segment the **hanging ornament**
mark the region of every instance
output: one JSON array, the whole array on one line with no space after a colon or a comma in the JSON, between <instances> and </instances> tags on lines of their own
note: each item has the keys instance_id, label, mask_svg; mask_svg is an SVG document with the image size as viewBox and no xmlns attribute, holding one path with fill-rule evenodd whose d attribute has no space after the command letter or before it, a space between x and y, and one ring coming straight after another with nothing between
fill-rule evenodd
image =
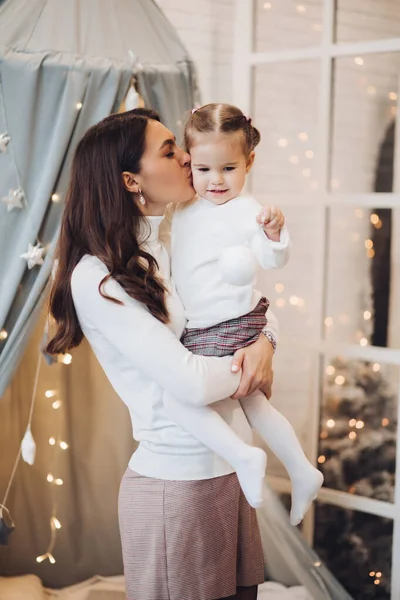
<instances>
[{"instance_id":1,"label":"hanging ornament","mask_svg":"<svg viewBox=\"0 0 400 600\"><path fill-rule=\"evenodd\" d=\"M31 244L29 244L28 251L20 256L23 258L27 261L29 271L35 266L43 264L43 256L45 253L45 248L41 247L40 242L38 244L34 246Z\"/></svg>"},{"instance_id":2,"label":"hanging ornament","mask_svg":"<svg viewBox=\"0 0 400 600\"><path fill-rule=\"evenodd\" d=\"M0 546L6 546L8 543L8 538L10 534L14 531L15 527L14 523L8 510L4 505L0 505Z\"/></svg>"},{"instance_id":3,"label":"hanging ornament","mask_svg":"<svg viewBox=\"0 0 400 600\"><path fill-rule=\"evenodd\" d=\"M28 424L24 437L21 443L21 451L23 460L27 463L32 466L34 464L36 451L36 444L32 435L31 430L30 424Z\"/></svg>"},{"instance_id":4,"label":"hanging ornament","mask_svg":"<svg viewBox=\"0 0 400 600\"><path fill-rule=\"evenodd\" d=\"M139 102L140 98L139 95L136 90L134 85L132 84L128 91L128 92L125 99L125 107L127 111L133 110L139 106Z\"/></svg>"},{"instance_id":5,"label":"hanging ornament","mask_svg":"<svg viewBox=\"0 0 400 600\"><path fill-rule=\"evenodd\" d=\"M7 151L7 147L11 139L11 138L5 131L4 133L0 133L0 152L2 153L6 153Z\"/></svg>"},{"instance_id":6,"label":"hanging ornament","mask_svg":"<svg viewBox=\"0 0 400 600\"><path fill-rule=\"evenodd\" d=\"M15 209L15 208L20 209L24 208L25 202L25 195L23 190L19 186L19 188L15 190L10 188L8 196L3 197L2 200L7 206L9 212Z\"/></svg>"}]
</instances>

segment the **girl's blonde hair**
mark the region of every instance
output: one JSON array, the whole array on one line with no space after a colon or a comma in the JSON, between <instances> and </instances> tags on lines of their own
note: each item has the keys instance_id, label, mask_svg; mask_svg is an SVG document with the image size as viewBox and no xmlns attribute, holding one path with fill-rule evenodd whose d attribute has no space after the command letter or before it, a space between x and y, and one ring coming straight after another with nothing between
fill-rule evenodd
<instances>
[{"instance_id":1,"label":"girl's blonde hair","mask_svg":"<svg viewBox=\"0 0 400 600\"><path fill-rule=\"evenodd\" d=\"M187 150L189 151L195 140L196 134L214 132L227 134L232 133L243 132L244 151L247 156L253 151L260 141L261 137L259 131L253 126L250 118L243 114L241 110L237 107L229 104L212 103L201 107L193 111L185 127L184 142Z\"/></svg>"}]
</instances>

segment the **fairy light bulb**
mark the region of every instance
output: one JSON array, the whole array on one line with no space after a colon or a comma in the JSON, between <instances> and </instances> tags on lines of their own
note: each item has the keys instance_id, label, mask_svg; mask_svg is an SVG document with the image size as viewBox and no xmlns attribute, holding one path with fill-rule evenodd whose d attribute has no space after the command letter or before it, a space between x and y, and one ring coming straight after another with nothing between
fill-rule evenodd
<instances>
[{"instance_id":1,"label":"fairy light bulb","mask_svg":"<svg viewBox=\"0 0 400 600\"><path fill-rule=\"evenodd\" d=\"M285 306L286 302L284 298L278 298L276 301L276 306L279 308L281 308Z\"/></svg>"},{"instance_id":2,"label":"fairy light bulb","mask_svg":"<svg viewBox=\"0 0 400 600\"><path fill-rule=\"evenodd\" d=\"M314 157L314 152L311 150L307 150L305 153L306 158L311 159Z\"/></svg>"},{"instance_id":3,"label":"fairy light bulb","mask_svg":"<svg viewBox=\"0 0 400 600\"><path fill-rule=\"evenodd\" d=\"M326 459L327 458L323 455L322 455L320 456L319 456L317 460L319 464L321 464L325 463Z\"/></svg>"},{"instance_id":4,"label":"fairy light bulb","mask_svg":"<svg viewBox=\"0 0 400 600\"><path fill-rule=\"evenodd\" d=\"M72 355L68 353L67 353L63 355L62 355L60 359L60 363L61 362L66 365L67 365L71 364L72 360Z\"/></svg>"},{"instance_id":5,"label":"fairy light bulb","mask_svg":"<svg viewBox=\"0 0 400 600\"><path fill-rule=\"evenodd\" d=\"M51 519L51 526L52 526L56 529L60 530L62 526L60 522L57 518L53 516Z\"/></svg>"},{"instance_id":6,"label":"fairy light bulb","mask_svg":"<svg viewBox=\"0 0 400 600\"><path fill-rule=\"evenodd\" d=\"M276 283L278 284L275 284L275 289L278 293L282 293L284 290L284 285L280 283Z\"/></svg>"},{"instance_id":7,"label":"fairy light bulb","mask_svg":"<svg viewBox=\"0 0 400 600\"><path fill-rule=\"evenodd\" d=\"M335 379L335 384L338 385L343 385L345 381L345 380L344 376L340 375L338 375Z\"/></svg>"},{"instance_id":8,"label":"fairy light bulb","mask_svg":"<svg viewBox=\"0 0 400 600\"><path fill-rule=\"evenodd\" d=\"M329 428L334 428L336 423L335 422L333 419L328 419L326 423L326 426Z\"/></svg>"},{"instance_id":9,"label":"fairy light bulb","mask_svg":"<svg viewBox=\"0 0 400 600\"><path fill-rule=\"evenodd\" d=\"M57 486L59 486L63 485L64 482L63 481L61 478L57 478L54 482Z\"/></svg>"},{"instance_id":10,"label":"fairy light bulb","mask_svg":"<svg viewBox=\"0 0 400 600\"><path fill-rule=\"evenodd\" d=\"M358 429L362 429L364 426L365 425L363 421L362 420L358 420L360 421L357 421L355 427Z\"/></svg>"},{"instance_id":11,"label":"fairy light bulb","mask_svg":"<svg viewBox=\"0 0 400 600\"><path fill-rule=\"evenodd\" d=\"M351 419L349 422L349 426L351 427L355 427L356 425L356 419Z\"/></svg>"},{"instance_id":12,"label":"fairy light bulb","mask_svg":"<svg viewBox=\"0 0 400 600\"><path fill-rule=\"evenodd\" d=\"M353 431L351 432L350 432L348 437L351 439L355 439L357 437L357 433Z\"/></svg>"},{"instance_id":13,"label":"fairy light bulb","mask_svg":"<svg viewBox=\"0 0 400 600\"><path fill-rule=\"evenodd\" d=\"M63 403L59 400L58 400L54 402L53 401L52 408L56 410L60 408L62 404Z\"/></svg>"},{"instance_id":14,"label":"fairy light bulb","mask_svg":"<svg viewBox=\"0 0 400 600\"><path fill-rule=\"evenodd\" d=\"M374 213L374 214L371 215L370 219L371 223L375 225L376 224L380 221L378 220L380 220L378 215Z\"/></svg>"},{"instance_id":15,"label":"fairy light bulb","mask_svg":"<svg viewBox=\"0 0 400 600\"><path fill-rule=\"evenodd\" d=\"M56 444L56 441L54 437L51 437L49 440L49 444L53 446Z\"/></svg>"},{"instance_id":16,"label":"fairy light bulb","mask_svg":"<svg viewBox=\"0 0 400 600\"><path fill-rule=\"evenodd\" d=\"M51 398L55 396L56 395L56 391L54 390L47 390L45 393L46 398Z\"/></svg>"},{"instance_id":17,"label":"fairy light bulb","mask_svg":"<svg viewBox=\"0 0 400 600\"><path fill-rule=\"evenodd\" d=\"M379 363L374 363L372 367L372 370L375 372L379 372L381 368Z\"/></svg>"},{"instance_id":18,"label":"fairy light bulb","mask_svg":"<svg viewBox=\"0 0 400 600\"><path fill-rule=\"evenodd\" d=\"M69 448L69 446L66 442L62 441L61 441L59 445L60 445L61 449L65 450Z\"/></svg>"},{"instance_id":19,"label":"fairy light bulb","mask_svg":"<svg viewBox=\"0 0 400 600\"><path fill-rule=\"evenodd\" d=\"M364 337L360 339L360 346L364 347L368 345L368 341L367 338Z\"/></svg>"},{"instance_id":20,"label":"fairy light bulb","mask_svg":"<svg viewBox=\"0 0 400 600\"><path fill-rule=\"evenodd\" d=\"M373 247L373 241L369 239L368 238L365 242L365 248L368 249L372 249Z\"/></svg>"},{"instance_id":21,"label":"fairy light bulb","mask_svg":"<svg viewBox=\"0 0 400 600\"><path fill-rule=\"evenodd\" d=\"M60 197L59 194L55 193L53 194L52 194L51 198L52 202L57 203L60 201Z\"/></svg>"},{"instance_id":22,"label":"fairy light bulb","mask_svg":"<svg viewBox=\"0 0 400 600\"><path fill-rule=\"evenodd\" d=\"M278 140L278 144L281 148L285 148L288 144L288 143L287 139L283 138L282 138Z\"/></svg>"},{"instance_id":23,"label":"fairy light bulb","mask_svg":"<svg viewBox=\"0 0 400 600\"><path fill-rule=\"evenodd\" d=\"M50 484L51 483L54 481L54 477L50 472L47 476L47 480Z\"/></svg>"},{"instance_id":24,"label":"fairy light bulb","mask_svg":"<svg viewBox=\"0 0 400 600\"><path fill-rule=\"evenodd\" d=\"M332 326L333 322L333 318L331 317L327 317L324 319L324 323L326 327L328 327Z\"/></svg>"},{"instance_id":25,"label":"fairy light bulb","mask_svg":"<svg viewBox=\"0 0 400 600\"><path fill-rule=\"evenodd\" d=\"M364 64L364 60L360 57L356 57L354 60L355 64L358 66L362 66Z\"/></svg>"},{"instance_id":26,"label":"fairy light bulb","mask_svg":"<svg viewBox=\"0 0 400 600\"><path fill-rule=\"evenodd\" d=\"M307 141L308 139L308 134L305 132L300 132L298 136L301 141Z\"/></svg>"},{"instance_id":27,"label":"fairy light bulb","mask_svg":"<svg viewBox=\"0 0 400 600\"><path fill-rule=\"evenodd\" d=\"M327 375L333 375L335 372L335 367L331 365L330 365L326 367L325 371Z\"/></svg>"},{"instance_id":28,"label":"fairy light bulb","mask_svg":"<svg viewBox=\"0 0 400 600\"><path fill-rule=\"evenodd\" d=\"M77 102L76 104L76 108L79 112L81 110L83 106L82 102Z\"/></svg>"},{"instance_id":29,"label":"fairy light bulb","mask_svg":"<svg viewBox=\"0 0 400 600\"><path fill-rule=\"evenodd\" d=\"M371 315L372 316L370 311L364 311L363 316L365 321L366 320L367 320L371 319Z\"/></svg>"},{"instance_id":30,"label":"fairy light bulb","mask_svg":"<svg viewBox=\"0 0 400 600\"><path fill-rule=\"evenodd\" d=\"M299 162L299 157L295 155L293 155L289 157L289 162L293 164L298 164Z\"/></svg>"},{"instance_id":31,"label":"fairy light bulb","mask_svg":"<svg viewBox=\"0 0 400 600\"><path fill-rule=\"evenodd\" d=\"M3 328L0 332L0 341L3 341L7 339L8 338L8 334L6 330L4 329Z\"/></svg>"}]
</instances>

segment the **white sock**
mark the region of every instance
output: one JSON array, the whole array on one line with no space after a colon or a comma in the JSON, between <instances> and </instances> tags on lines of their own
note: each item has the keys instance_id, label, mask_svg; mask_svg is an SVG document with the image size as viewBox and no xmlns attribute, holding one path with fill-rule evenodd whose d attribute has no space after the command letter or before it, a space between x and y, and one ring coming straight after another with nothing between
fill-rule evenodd
<instances>
[{"instance_id":1,"label":"white sock","mask_svg":"<svg viewBox=\"0 0 400 600\"><path fill-rule=\"evenodd\" d=\"M207 447L220 456L234 468L244 494L250 505L255 508L261 507L263 500L263 491L267 457L264 451L249 445L242 441L239 437L217 412L209 406L193 407L178 401L167 392L164 392L163 403L166 413L170 419L182 427Z\"/></svg>"},{"instance_id":2,"label":"white sock","mask_svg":"<svg viewBox=\"0 0 400 600\"><path fill-rule=\"evenodd\" d=\"M293 428L286 418L276 410L261 392L256 392L247 398L240 401L251 427L256 430L285 467L291 480L292 488L292 502L290 520L292 525L298 525L304 517L323 482L323 475L310 463L305 455Z\"/></svg>"}]
</instances>

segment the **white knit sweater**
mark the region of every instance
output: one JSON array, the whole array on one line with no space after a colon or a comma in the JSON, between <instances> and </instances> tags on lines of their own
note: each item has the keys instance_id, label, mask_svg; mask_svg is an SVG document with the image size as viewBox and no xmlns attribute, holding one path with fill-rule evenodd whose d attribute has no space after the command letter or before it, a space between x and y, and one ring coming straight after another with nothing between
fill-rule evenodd
<instances>
[{"instance_id":1,"label":"white knit sweater","mask_svg":"<svg viewBox=\"0 0 400 600\"><path fill-rule=\"evenodd\" d=\"M170 321L167 327L151 315L145 306L130 297L115 280L108 281L104 288L107 294L124 302L122 307L103 298L98 291L99 284L108 273L106 266L97 258L89 255L84 256L74 270L71 281L73 300L81 327L114 389L127 406L131 415L134 438L140 442L128 465L142 475L161 479L176 480L206 479L231 473L233 468L166 417L162 402L163 391L166 390L182 402L197 405L216 403L212 406L224 417L243 440L251 442L251 431L239 402L230 398L240 383L240 374L232 374L230 370L231 357L220 358L196 356L184 348L179 339L186 324L183 307L170 276L170 266L168 253L157 237L162 217L148 218L151 232L146 242L146 250L152 253L157 260L161 275L167 284L169 292L167 299ZM270 330L277 336L276 320L270 316Z\"/></svg>"},{"instance_id":2,"label":"white knit sweater","mask_svg":"<svg viewBox=\"0 0 400 600\"><path fill-rule=\"evenodd\" d=\"M254 309L263 295L257 287L257 271L262 268L266 270L283 267L287 263L289 252L289 237L286 227L281 230L280 241L276 242L270 240L255 219L262 207L255 199L248 195L241 195L222 205L216 205L207 200L200 198L193 202L182 205L174 205L175 210L169 215L172 225L171 247L172 275L179 295L184 305L188 328L206 328L247 314ZM243 281L236 281L234 285L227 279L227 269L234 274L238 269L242 270ZM271 318L270 311L266 317Z\"/></svg>"}]
</instances>

